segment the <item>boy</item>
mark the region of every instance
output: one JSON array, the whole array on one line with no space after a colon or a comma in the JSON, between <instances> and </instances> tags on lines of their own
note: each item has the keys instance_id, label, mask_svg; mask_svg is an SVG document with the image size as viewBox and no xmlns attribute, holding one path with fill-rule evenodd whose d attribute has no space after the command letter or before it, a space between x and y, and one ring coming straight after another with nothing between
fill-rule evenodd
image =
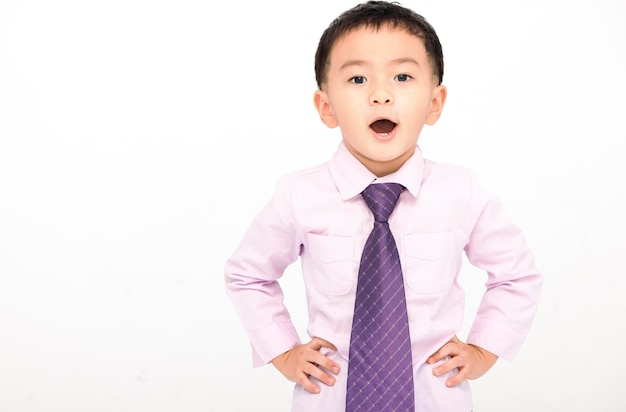
<instances>
[{"instance_id":1,"label":"boy","mask_svg":"<svg viewBox=\"0 0 626 412\"><path fill-rule=\"evenodd\" d=\"M328 163L285 176L278 182L274 197L255 219L238 247L226 264L226 287L252 343L254 366L270 363L296 384L292 411L338 412L346 410L399 411L470 411L473 405L467 380L481 377L501 357L512 360L525 337L535 313L542 280L521 232L509 221L498 199L478 187L472 174L464 168L423 160L417 141L423 126L437 123L447 98L443 81L443 55L436 32L423 17L395 3L371 1L348 10L332 22L321 37L314 61L318 88L313 101L323 123L330 128L339 127L343 138L333 158ZM369 358L350 345L359 336L356 308L378 313L380 303L357 303L357 295L367 281L365 249L372 227L387 227L393 235L401 268L400 305L406 314L391 316L394 324L407 317L409 347L398 352L408 359L408 376L392 373L378 381L378 373L391 366L372 366L395 356L390 349ZM308 332L312 339L302 345L286 310L278 281L287 266L301 258L309 316ZM458 283L462 251L471 263L487 271L486 289L466 343L457 338L464 312L464 295ZM398 189L399 195L389 219L374 217L366 193L378 185ZM359 355L376 370L362 382L351 376ZM385 389L397 384L400 389L394 390L403 403L385 400ZM372 321L382 329L382 321Z\"/></svg>"}]
</instances>

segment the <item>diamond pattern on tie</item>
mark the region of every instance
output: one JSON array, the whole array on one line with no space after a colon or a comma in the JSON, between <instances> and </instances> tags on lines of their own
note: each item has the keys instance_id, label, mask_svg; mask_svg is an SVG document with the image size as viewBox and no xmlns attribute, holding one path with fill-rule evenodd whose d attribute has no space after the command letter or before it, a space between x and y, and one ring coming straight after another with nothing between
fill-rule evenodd
<instances>
[{"instance_id":1,"label":"diamond pattern on tie","mask_svg":"<svg viewBox=\"0 0 626 412\"><path fill-rule=\"evenodd\" d=\"M362 411L381 412L389 411L398 412L414 412L414 391L411 350L403 278L396 244L387 221L404 187L395 183L373 184L364 189L362 196L374 215L374 226L365 244L360 264L351 337L348 373L348 383L346 405L346 412Z\"/></svg>"}]
</instances>

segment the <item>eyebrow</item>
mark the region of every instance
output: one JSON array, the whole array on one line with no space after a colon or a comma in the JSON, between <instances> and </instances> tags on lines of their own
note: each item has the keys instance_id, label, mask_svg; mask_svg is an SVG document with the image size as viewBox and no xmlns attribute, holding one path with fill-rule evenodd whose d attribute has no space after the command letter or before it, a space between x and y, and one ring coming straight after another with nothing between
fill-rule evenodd
<instances>
[{"instance_id":1,"label":"eyebrow","mask_svg":"<svg viewBox=\"0 0 626 412\"><path fill-rule=\"evenodd\" d=\"M348 60L340 66L339 70L343 70L346 68L353 66L364 66L368 65L368 62L364 60ZM390 64L397 65L406 63L413 64L420 66L418 61L411 57L401 57L403 58L398 58L391 61Z\"/></svg>"}]
</instances>

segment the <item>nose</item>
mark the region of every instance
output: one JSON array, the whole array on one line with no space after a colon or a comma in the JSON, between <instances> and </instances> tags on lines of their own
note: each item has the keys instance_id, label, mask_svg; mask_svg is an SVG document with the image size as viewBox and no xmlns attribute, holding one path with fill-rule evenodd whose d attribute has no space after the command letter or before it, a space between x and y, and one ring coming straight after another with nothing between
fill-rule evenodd
<instances>
[{"instance_id":1,"label":"nose","mask_svg":"<svg viewBox=\"0 0 626 412\"><path fill-rule=\"evenodd\" d=\"M379 86L372 90L370 97L370 105L388 105L393 103L393 97L389 90L381 86Z\"/></svg>"}]
</instances>

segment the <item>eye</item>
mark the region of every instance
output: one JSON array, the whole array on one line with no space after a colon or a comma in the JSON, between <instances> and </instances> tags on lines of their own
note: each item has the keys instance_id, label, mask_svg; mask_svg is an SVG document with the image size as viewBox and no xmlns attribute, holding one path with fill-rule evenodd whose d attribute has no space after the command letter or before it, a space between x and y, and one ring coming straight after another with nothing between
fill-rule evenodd
<instances>
[{"instance_id":1,"label":"eye","mask_svg":"<svg viewBox=\"0 0 626 412\"><path fill-rule=\"evenodd\" d=\"M394 80L400 81L401 82L405 82L411 79L412 78L410 75L406 74L399 74L395 76Z\"/></svg>"},{"instance_id":2,"label":"eye","mask_svg":"<svg viewBox=\"0 0 626 412\"><path fill-rule=\"evenodd\" d=\"M358 84L362 84L366 82L366 81L365 77L361 76L355 76L348 80L352 83Z\"/></svg>"}]
</instances>

